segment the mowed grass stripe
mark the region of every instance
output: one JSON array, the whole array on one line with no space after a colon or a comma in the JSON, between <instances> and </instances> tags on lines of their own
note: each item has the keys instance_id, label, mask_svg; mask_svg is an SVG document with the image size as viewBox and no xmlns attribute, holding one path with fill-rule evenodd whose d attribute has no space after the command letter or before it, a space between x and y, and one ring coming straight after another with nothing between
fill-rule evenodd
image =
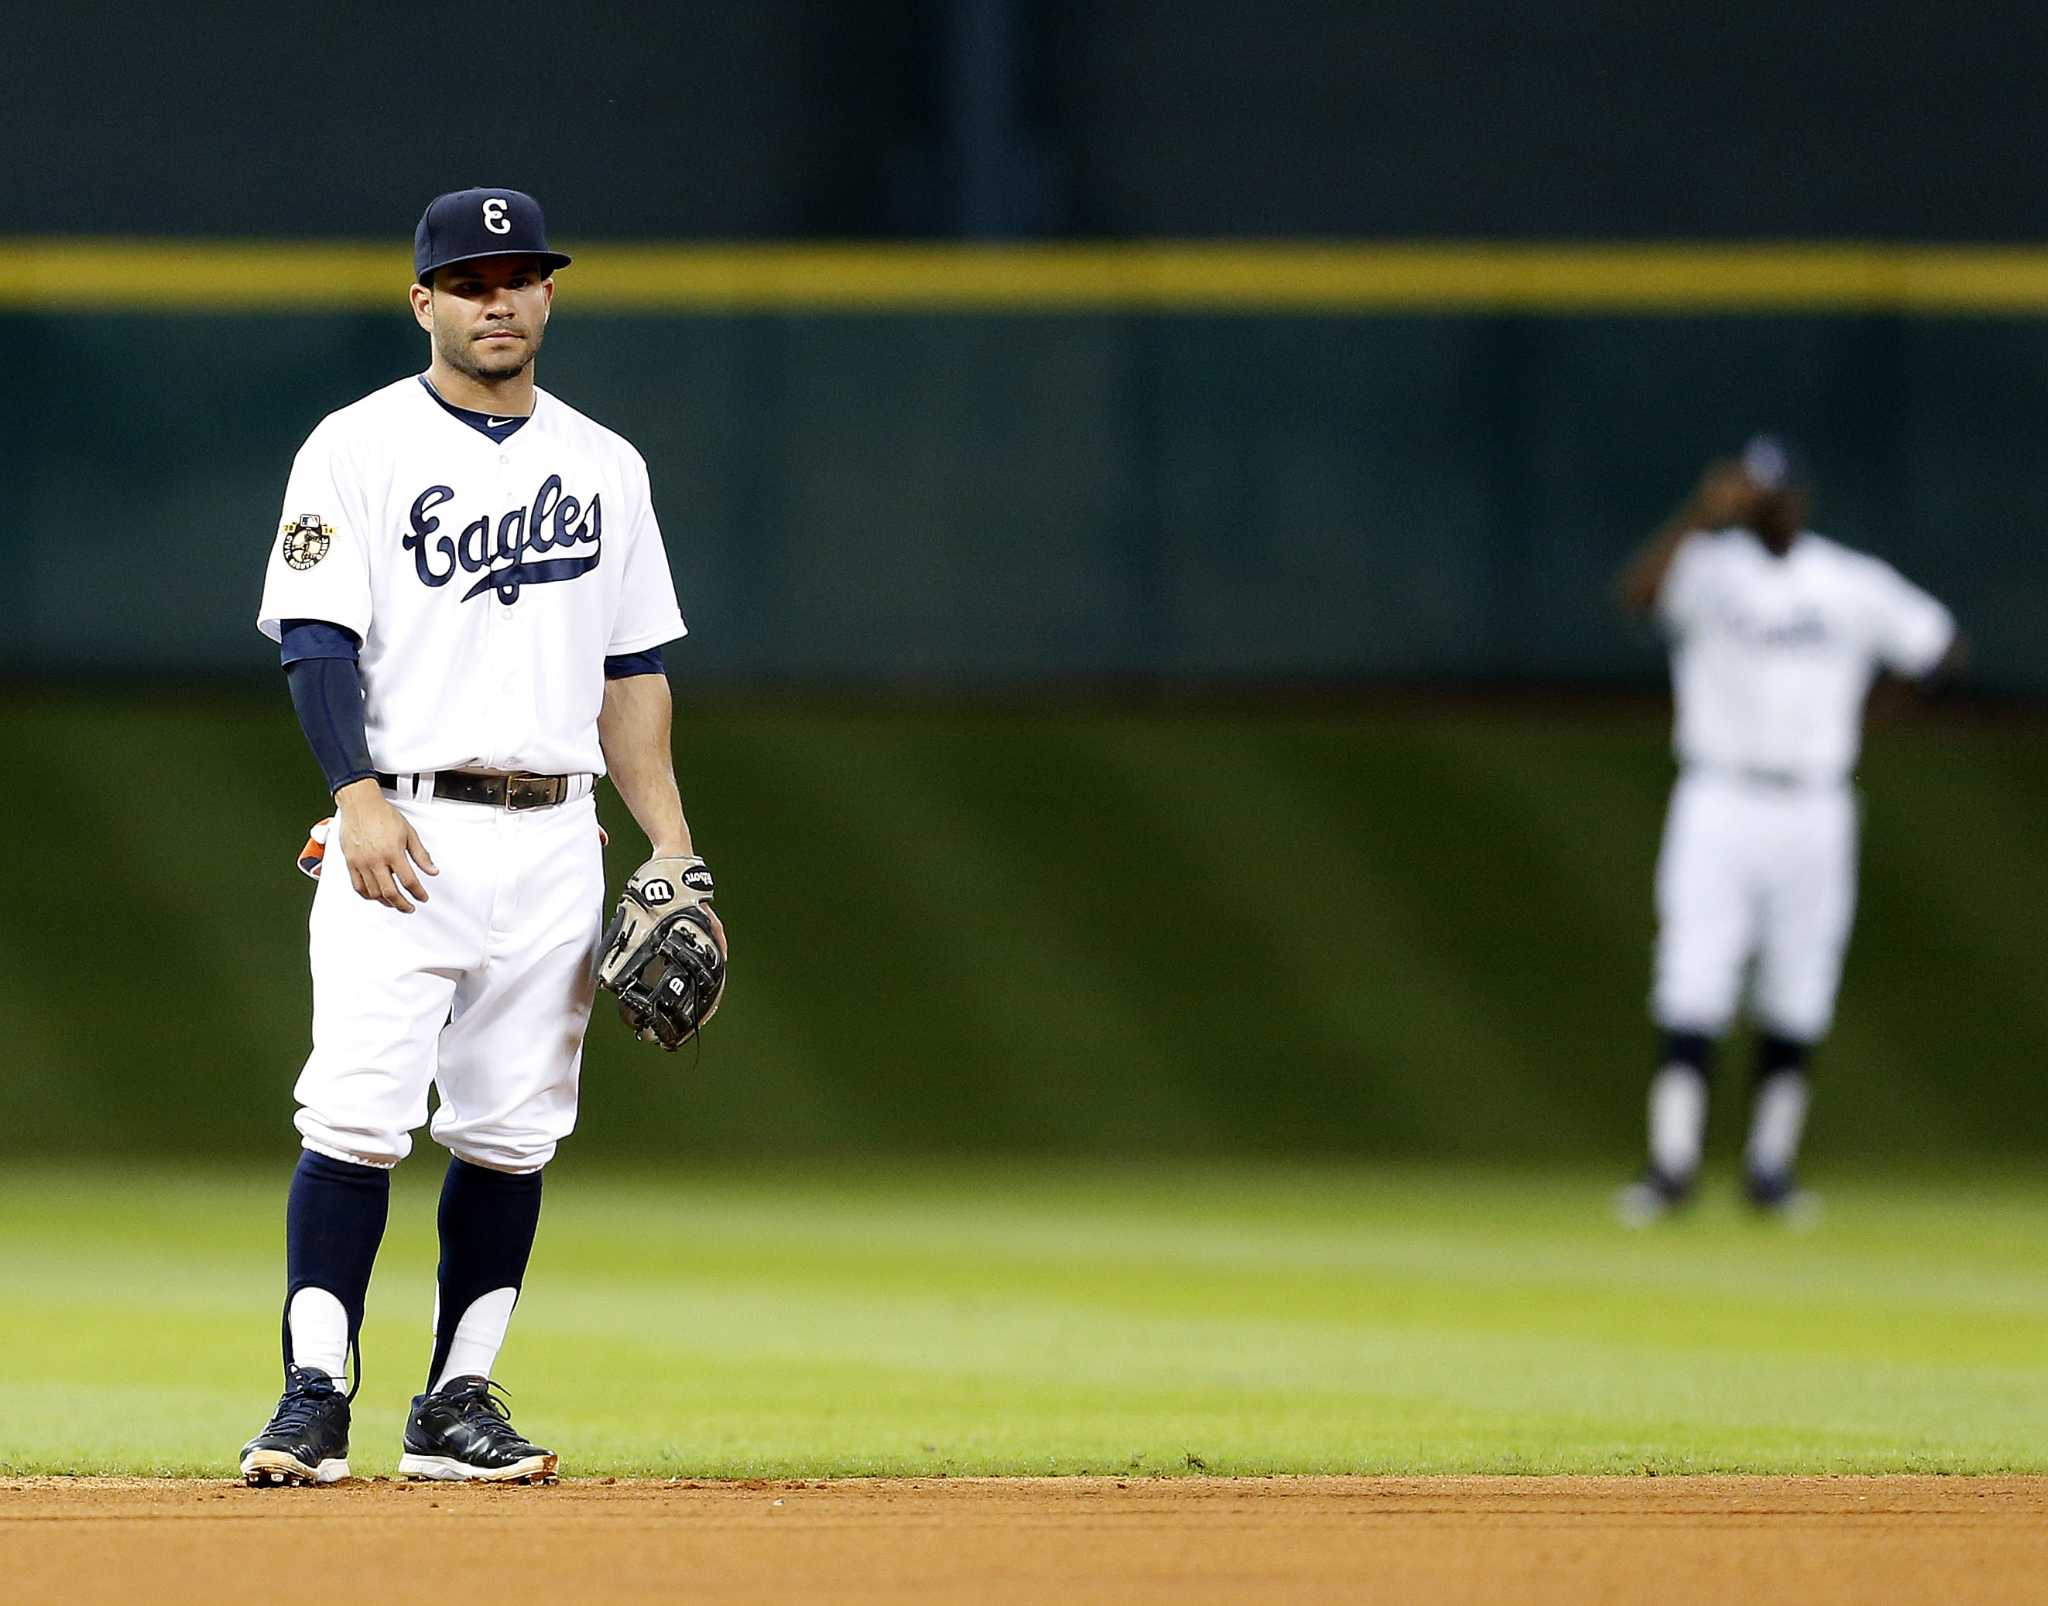
<instances>
[{"instance_id":1,"label":"mowed grass stripe","mask_svg":"<svg viewBox=\"0 0 2048 1606\"><path fill-rule=\"evenodd\" d=\"M693 823L714 854L737 947L728 1011L699 1053L651 1060L600 1008L584 1061L588 1095L573 1151L642 1160L970 1147L1112 1154L1329 1153L1630 1163L1642 1140L1653 863L1669 775L1666 722L1657 712L1366 707L980 710L923 705L818 707L705 696L678 727ZM201 1149L224 1158L291 1141L289 1089L308 1049L309 989L302 932L312 889L290 862L323 797L282 693L265 688L118 706L92 695L40 692L11 711L23 742L79 773L63 808L26 799L25 825L43 841L90 837L98 860L137 883L135 939L177 963L129 969L130 1042L67 1029L103 1009L101 977L48 935L47 910L64 904L76 854L26 855L0 891L0 1002L15 1006L14 1154ZM1812 1151L1819 1162L2026 1153L2048 998L2028 977L2048 841L2028 824L2048 782L2048 744L2029 725L1943 722L1879 732L1866 765L1865 887L1836 1033L1818 1060ZM1731 1043L1709 1139L1717 1157L1739 1145L1747 1055ZM93 754L237 778L235 787L150 793ZM606 788L613 883L637 861L638 834ZM211 832L245 846L231 874L172 851Z\"/></svg>"},{"instance_id":2,"label":"mowed grass stripe","mask_svg":"<svg viewBox=\"0 0 2048 1606\"><path fill-rule=\"evenodd\" d=\"M528 1424L588 1472L702 1475L1108 1471L2048 1470L2048 1292L2035 1268L2048 1202L2025 1183L1837 1180L1832 1225L1803 1238L1758 1228L1718 1195L1682 1229L1633 1237L1608 1222L1600 1174L1222 1166L1060 1167L988 1166L617 1180L563 1166L552 1181L535 1268L502 1370ZM0 1393L6 1471L222 1471L275 1390L278 1220L287 1154L275 1178L23 1169L10 1174L0 1224L0 1300L13 1341ZM370 1377L358 1407L360 1469L389 1472L397 1419L426 1359L434 1166L403 1172L364 1339Z\"/></svg>"}]
</instances>

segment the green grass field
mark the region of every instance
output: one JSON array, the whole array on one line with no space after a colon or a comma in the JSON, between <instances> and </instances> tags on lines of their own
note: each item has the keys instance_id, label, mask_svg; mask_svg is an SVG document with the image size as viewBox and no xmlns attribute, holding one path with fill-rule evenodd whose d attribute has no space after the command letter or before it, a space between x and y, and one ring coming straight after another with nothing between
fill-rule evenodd
<instances>
[{"instance_id":1,"label":"green grass field","mask_svg":"<svg viewBox=\"0 0 2048 1606\"><path fill-rule=\"evenodd\" d=\"M530 1287L500 1368L524 1427L562 1452L567 1473L680 1476L1038 1473L1503 1472L2048 1472L2048 1189L2025 1175L1821 1180L1831 1208L1820 1229L1800 1235L1747 1219L1729 1194L1711 1194L1691 1219L1635 1235L1609 1221L1609 1174L1412 1168L974 1165L624 1178L580 1169L572 1156L553 1173ZM0 1472L222 1474L275 1395L284 1154L275 1173L10 1166L0 1184ZM368 1379L357 1405L354 1465L364 1475L392 1472L401 1412L428 1354L435 1160L423 1156L402 1171L365 1333Z\"/></svg>"}]
</instances>

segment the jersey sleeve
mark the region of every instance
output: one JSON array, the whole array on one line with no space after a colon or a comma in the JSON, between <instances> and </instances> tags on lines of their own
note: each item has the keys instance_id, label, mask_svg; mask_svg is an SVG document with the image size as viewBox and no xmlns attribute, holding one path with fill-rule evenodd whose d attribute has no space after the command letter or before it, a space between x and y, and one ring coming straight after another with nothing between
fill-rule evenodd
<instances>
[{"instance_id":1,"label":"jersey sleeve","mask_svg":"<svg viewBox=\"0 0 2048 1606\"><path fill-rule=\"evenodd\" d=\"M623 584L605 657L635 654L687 634L679 608L663 539L654 511L644 462L636 457L633 465L638 495L626 545Z\"/></svg>"},{"instance_id":2,"label":"jersey sleeve","mask_svg":"<svg viewBox=\"0 0 2048 1606\"><path fill-rule=\"evenodd\" d=\"M1705 610L1712 562L1711 538L1703 532L1694 532L1681 541L1658 591L1656 609L1659 622L1673 635L1683 635L1695 625Z\"/></svg>"},{"instance_id":3,"label":"jersey sleeve","mask_svg":"<svg viewBox=\"0 0 2048 1606\"><path fill-rule=\"evenodd\" d=\"M1872 560L1867 575L1873 655L1886 667L1903 676L1919 680L1938 666L1955 641L1956 627L1952 614L1943 604L1881 561Z\"/></svg>"},{"instance_id":4,"label":"jersey sleeve","mask_svg":"<svg viewBox=\"0 0 2048 1606\"><path fill-rule=\"evenodd\" d=\"M273 533L257 627L273 641L280 641L285 620L311 620L334 624L365 639L370 625L371 591L363 498L339 457L342 446L331 426L324 424L309 437L294 460L277 529Z\"/></svg>"}]
</instances>

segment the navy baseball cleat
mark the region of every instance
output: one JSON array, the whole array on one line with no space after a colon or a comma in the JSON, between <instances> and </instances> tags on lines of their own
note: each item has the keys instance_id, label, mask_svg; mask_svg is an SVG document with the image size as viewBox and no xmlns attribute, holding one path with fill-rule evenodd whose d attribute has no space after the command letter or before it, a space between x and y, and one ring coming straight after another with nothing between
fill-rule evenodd
<instances>
[{"instance_id":1,"label":"navy baseball cleat","mask_svg":"<svg viewBox=\"0 0 2048 1606\"><path fill-rule=\"evenodd\" d=\"M1650 1166L1641 1176L1618 1191L1614 1201L1615 1212L1623 1225L1633 1228L1646 1226L1675 1212L1690 1202L1691 1184L1689 1179L1677 1179Z\"/></svg>"},{"instance_id":2,"label":"navy baseball cleat","mask_svg":"<svg viewBox=\"0 0 2048 1606\"><path fill-rule=\"evenodd\" d=\"M239 1471L251 1487L327 1484L348 1478L349 1402L324 1370L286 1366L287 1387L269 1423L243 1449Z\"/></svg>"},{"instance_id":3,"label":"navy baseball cleat","mask_svg":"<svg viewBox=\"0 0 2048 1606\"><path fill-rule=\"evenodd\" d=\"M1819 1197L1801 1186L1793 1172L1788 1170L1775 1173L1748 1172L1745 1179L1745 1195L1750 1206L1760 1215L1776 1219L1794 1228L1806 1229L1818 1225L1823 1212Z\"/></svg>"},{"instance_id":4,"label":"navy baseball cleat","mask_svg":"<svg viewBox=\"0 0 2048 1606\"><path fill-rule=\"evenodd\" d=\"M499 1387L480 1375L452 1379L439 1390L412 1399L398 1471L411 1479L511 1482L555 1482L559 1457L527 1441L513 1428Z\"/></svg>"}]
</instances>

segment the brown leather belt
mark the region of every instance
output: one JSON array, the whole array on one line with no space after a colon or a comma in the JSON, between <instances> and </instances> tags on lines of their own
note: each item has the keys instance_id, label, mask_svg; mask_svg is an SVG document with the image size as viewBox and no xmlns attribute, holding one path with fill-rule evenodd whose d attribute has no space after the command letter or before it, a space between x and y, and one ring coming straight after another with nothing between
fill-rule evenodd
<instances>
[{"instance_id":1,"label":"brown leather belt","mask_svg":"<svg viewBox=\"0 0 2048 1606\"><path fill-rule=\"evenodd\" d=\"M565 775L543 775L521 772L511 774L460 770L420 772L402 776L378 773L379 784L396 790L401 780L407 781L414 796L429 787L435 801L455 801L501 807L515 812L559 805L569 797L572 777Z\"/></svg>"}]
</instances>

